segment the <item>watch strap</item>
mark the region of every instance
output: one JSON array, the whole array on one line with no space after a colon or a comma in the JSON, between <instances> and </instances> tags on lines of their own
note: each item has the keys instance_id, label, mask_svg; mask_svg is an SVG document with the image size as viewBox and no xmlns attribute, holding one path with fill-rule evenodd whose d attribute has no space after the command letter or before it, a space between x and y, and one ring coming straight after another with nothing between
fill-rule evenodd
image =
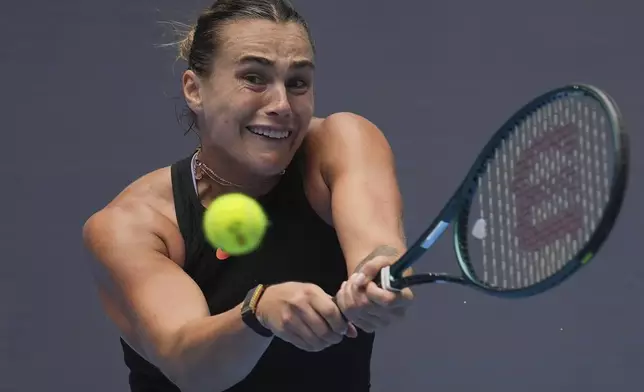
<instances>
[{"instance_id":1,"label":"watch strap","mask_svg":"<svg viewBox=\"0 0 644 392\"><path fill-rule=\"evenodd\" d=\"M248 291L243 303L241 312L242 316L242 320L247 326L260 335L265 337L269 337L273 336L273 332L264 327L259 321L256 316L256 311L258 303L265 291L266 286L260 284Z\"/></svg>"}]
</instances>

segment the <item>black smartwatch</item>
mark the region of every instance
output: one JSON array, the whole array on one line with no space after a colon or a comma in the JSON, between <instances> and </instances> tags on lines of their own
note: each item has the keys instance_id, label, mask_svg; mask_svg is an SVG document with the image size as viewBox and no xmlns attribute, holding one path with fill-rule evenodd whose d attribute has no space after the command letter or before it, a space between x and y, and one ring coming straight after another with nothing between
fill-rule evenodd
<instances>
[{"instance_id":1,"label":"black smartwatch","mask_svg":"<svg viewBox=\"0 0 644 392\"><path fill-rule=\"evenodd\" d=\"M268 337L272 337L273 333L268 329L261 325L256 316L256 311L257 305L267 286L260 284L259 285L251 289L247 294L242 305L241 312L242 321L250 328L261 336Z\"/></svg>"}]
</instances>

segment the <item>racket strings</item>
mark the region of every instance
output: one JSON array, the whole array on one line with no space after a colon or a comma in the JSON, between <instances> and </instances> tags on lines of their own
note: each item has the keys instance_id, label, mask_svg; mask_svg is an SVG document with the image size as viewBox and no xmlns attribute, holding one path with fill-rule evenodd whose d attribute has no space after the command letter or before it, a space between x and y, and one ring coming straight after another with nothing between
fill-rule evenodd
<instances>
[{"instance_id":1,"label":"racket strings","mask_svg":"<svg viewBox=\"0 0 644 392\"><path fill-rule=\"evenodd\" d=\"M498 147L479 179L477 193L470 210L472 234L476 239L469 247L470 259L475 272L480 280L489 285L505 289L517 289L536 284L554 274L579 252L597 226L608 201L611 183L612 132L604 111L595 101L583 96L570 96L544 105L526 117Z\"/></svg>"}]
</instances>

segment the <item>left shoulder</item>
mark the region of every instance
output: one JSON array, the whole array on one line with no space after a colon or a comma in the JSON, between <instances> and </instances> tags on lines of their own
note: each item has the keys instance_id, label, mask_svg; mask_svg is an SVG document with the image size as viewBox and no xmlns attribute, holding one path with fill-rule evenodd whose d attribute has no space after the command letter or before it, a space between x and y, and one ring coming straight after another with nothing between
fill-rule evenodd
<instances>
[{"instance_id":1,"label":"left shoulder","mask_svg":"<svg viewBox=\"0 0 644 392\"><path fill-rule=\"evenodd\" d=\"M333 181L340 176L349 173L358 173L370 168L380 169L394 165L394 159L393 152L385 135L375 124L364 117L357 114L346 112L333 114L323 119L313 119L305 147L314 171L319 172L327 186L331 187Z\"/></svg>"},{"instance_id":2,"label":"left shoulder","mask_svg":"<svg viewBox=\"0 0 644 392\"><path fill-rule=\"evenodd\" d=\"M391 148L384 134L374 123L363 116L349 112L338 112L323 118L315 118L311 123L306 143L306 149L311 155L316 157L318 162L334 162L338 159L345 161L351 158L359 159L374 156L391 155Z\"/></svg>"},{"instance_id":3,"label":"left shoulder","mask_svg":"<svg viewBox=\"0 0 644 392\"><path fill-rule=\"evenodd\" d=\"M311 122L310 133L311 139L321 139L325 141L347 140L360 141L364 138L384 139L384 135L376 125L365 117L355 113L347 112L339 112L330 115L324 118L316 118Z\"/></svg>"},{"instance_id":4,"label":"left shoulder","mask_svg":"<svg viewBox=\"0 0 644 392\"><path fill-rule=\"evenodd\" d=\"M364 117L350 112L338 112L323 118L316 117L311 121L306 139L303 147L306 153L305 178L305 186L307 197L316 212L331 225L331 190L334 180L338 178L338 174L362 171L360 167L374 166L374 162L389 164L391 153L388 142L381 131L370 121Z\"/></svg>"}]
</instances>

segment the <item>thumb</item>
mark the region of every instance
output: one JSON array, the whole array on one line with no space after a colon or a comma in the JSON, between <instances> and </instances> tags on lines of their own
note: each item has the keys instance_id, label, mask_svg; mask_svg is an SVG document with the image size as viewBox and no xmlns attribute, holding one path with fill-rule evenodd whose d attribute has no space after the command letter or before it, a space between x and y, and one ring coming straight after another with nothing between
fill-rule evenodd
<instances>
[{"instance_id":1,"label":"thumb","mask_svg":"<svg viewBox=\"0 0 644 392\"><path fill-rule=\"evenodd\" d=\"M381 270L385 267L391 264L390 258L384 257L376 257L364 264L356 271L357 277L357 281L358 285L362 286L367 284L375 279Z\"/></svg>"}]
</instances>

